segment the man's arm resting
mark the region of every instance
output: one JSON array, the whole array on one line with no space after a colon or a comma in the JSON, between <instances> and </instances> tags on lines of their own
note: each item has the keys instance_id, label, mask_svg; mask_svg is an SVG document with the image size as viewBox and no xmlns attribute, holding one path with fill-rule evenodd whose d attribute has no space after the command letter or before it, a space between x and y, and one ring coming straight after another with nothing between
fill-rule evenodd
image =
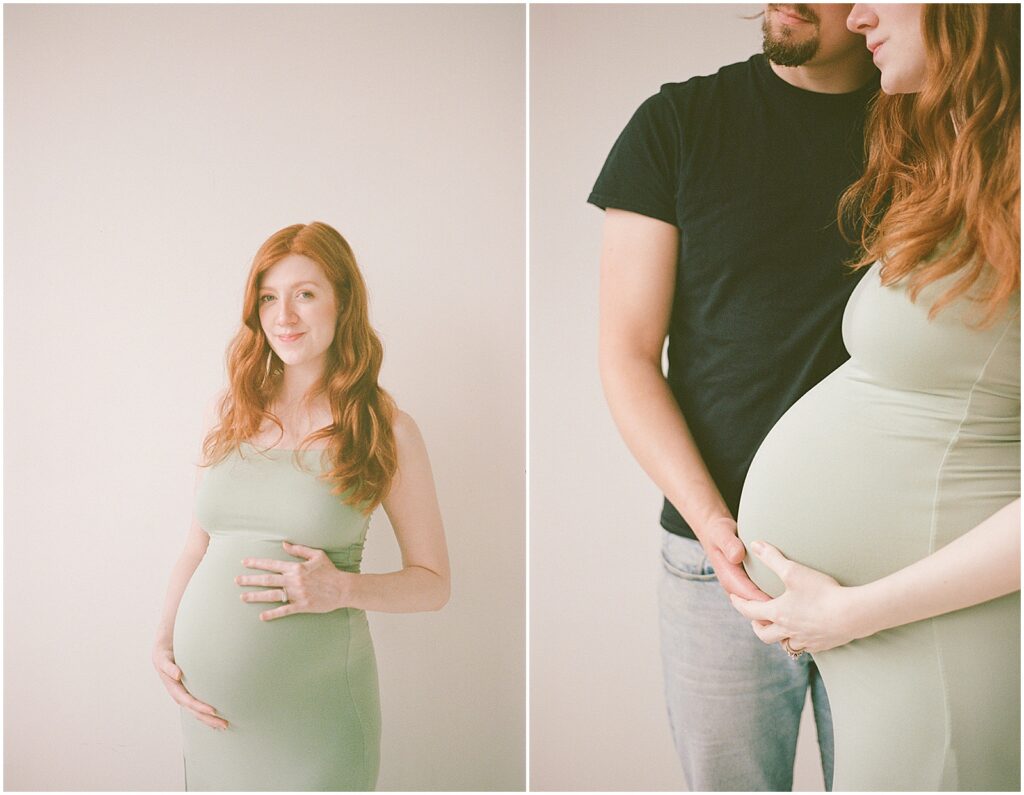
<instances>
[{"instance_id":1,"label":"man's arm resting","mask_svg":"<svg viewBox=\"0 0 1024 795\"><path fill-rule=\"evenodd\" d=\"M749 579L740 564L746 551L736 535L736 524L706 466L661 369L661 355L670 320L675 284L679 235L677 227L630 211L607 209L601 255L599 360L602 384L615 423L632 454L697 534L725 590L748 599L768 599Z\"/></svg>"}]
</instances>

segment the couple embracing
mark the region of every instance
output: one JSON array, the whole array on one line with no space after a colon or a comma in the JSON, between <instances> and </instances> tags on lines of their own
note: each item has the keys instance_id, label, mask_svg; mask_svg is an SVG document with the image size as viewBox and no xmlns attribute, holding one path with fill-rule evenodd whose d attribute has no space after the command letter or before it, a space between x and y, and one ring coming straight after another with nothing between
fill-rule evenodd
<instances>
[{"instance_id":1,"label":"couple embracing","mask_svg":"<svg viewBox=\"0 0 1024 795\"><path fill-rule=\"evenodd\" d=\"M661 518L665 571L659 587L665 690L675 744L691 790L790 790L798 724L810 688L827 788L841 790L1020 790L1020 495L1019 145L1020 5L970 4L768 4L763 11L764 52L712 75L666 85L640 107L616 141L589 199L606 212L601 270L600 372L612 414L633 455L666 496ZM669 372L660 368L667 336Z\"/></svg>"}]
</instances>

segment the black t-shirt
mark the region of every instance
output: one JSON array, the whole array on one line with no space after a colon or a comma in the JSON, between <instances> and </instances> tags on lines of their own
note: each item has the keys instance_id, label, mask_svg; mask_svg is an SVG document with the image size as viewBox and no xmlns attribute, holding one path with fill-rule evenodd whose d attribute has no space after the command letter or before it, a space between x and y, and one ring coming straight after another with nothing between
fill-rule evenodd
<instances>
[{"instance_id":1,"label":"black t-shirt","mask_svg":"<svg viewBox=\"0 0 1024 795\"><path fill-rule=\"evenodd\" d=\"M673 224L680 229L679 255L669 333L667 380L715 482L734 516L738 508L741 487L754 453L777 420L803 394L849 357L840 338L843 307L863 271L851 272L843 265L856 253L839 232L836 216L838 197L863 171L863 126L866 106L878 89L878 78L856 92L836 95L811 92L794 87L777 76L761 54L723 68L716 74L668 84L641 105L614 145L588 200L597 207L629 210ZM692 531L671 503L665 499L661 525L675 534L693 537Z\"/></svg>"}]
</instances>

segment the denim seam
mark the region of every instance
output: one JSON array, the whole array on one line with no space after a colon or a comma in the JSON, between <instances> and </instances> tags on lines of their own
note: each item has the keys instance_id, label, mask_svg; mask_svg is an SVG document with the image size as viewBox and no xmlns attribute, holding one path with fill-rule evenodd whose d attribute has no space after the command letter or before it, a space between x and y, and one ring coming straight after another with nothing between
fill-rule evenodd
<instances>
[{"instance_id":1,"label":"denim seam","mask_svg":"<svg viewBox=\"0 0 1024 795\"><path fill-rule=\"evenodd\" d=\"M715 580L717 576L715 572L702 572L689 571L680 568L671 562L663 553L662 556L662 562L664 567L668 573L681 579L700 582L709 582ZM705 567L702 563L699 567L702 571Z\"/></svg>"}]
</instances>

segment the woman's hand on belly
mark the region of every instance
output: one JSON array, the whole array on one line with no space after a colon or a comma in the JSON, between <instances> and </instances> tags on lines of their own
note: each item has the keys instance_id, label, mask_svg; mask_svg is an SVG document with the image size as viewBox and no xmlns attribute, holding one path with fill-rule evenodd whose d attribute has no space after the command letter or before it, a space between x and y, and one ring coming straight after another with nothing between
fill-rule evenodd
<instances>
[{"instance_id":1,"label":"woman's hand on belly","mask_svg":"<svg viewBox=\"0 0 1024 795\"><path fill-rule=\"evenodd\" d=\"M266 621L297 613L324 613L348 606L348 582L358 575L338 570L323 550L283 542L283 547L288 554L306 559L301 562L280 561L273 559L246 559L241 562L245 567L273 572L269 574L241 575L235 578L236 584L242 586L264 586L274 590L246 591L240 595L245 602L286 602L279 607L260 613L259 618Z\"/></svg>"},{"instance_id":2,"label":"woman's hand on belly","mask_svg":"<svg viewBox=\"0 0 1024 795\"><path fill-rule=\"evenodd\" d=\"M842 645L871 633L862 631L856 620L860 612L855 602L855 588L843 587L832 577L786 558L777 548L758 540L750 545L751 551L779 577L786 589L778 598L763 602L750 601L730 594L731 603L742 615L751 620L754 632L764 643L771 644L788 640L791 651L821 652Z\"/></svg>"},{"instance_id":3,"label":"woman's hand on belly","mask_svg":"<svg viewBox=\"0 0 1024 795\"><path fill-rule=\"evenodd\" d=\"M182 672L175 662L173 651L170 646L156 645L152 653L152 661L166 689L173 700L191 713L199 721L215 729L222 730L228 728L228 722L217 715L215 708L196 699L182 684Z\"/></svg>"}]
</instances>

